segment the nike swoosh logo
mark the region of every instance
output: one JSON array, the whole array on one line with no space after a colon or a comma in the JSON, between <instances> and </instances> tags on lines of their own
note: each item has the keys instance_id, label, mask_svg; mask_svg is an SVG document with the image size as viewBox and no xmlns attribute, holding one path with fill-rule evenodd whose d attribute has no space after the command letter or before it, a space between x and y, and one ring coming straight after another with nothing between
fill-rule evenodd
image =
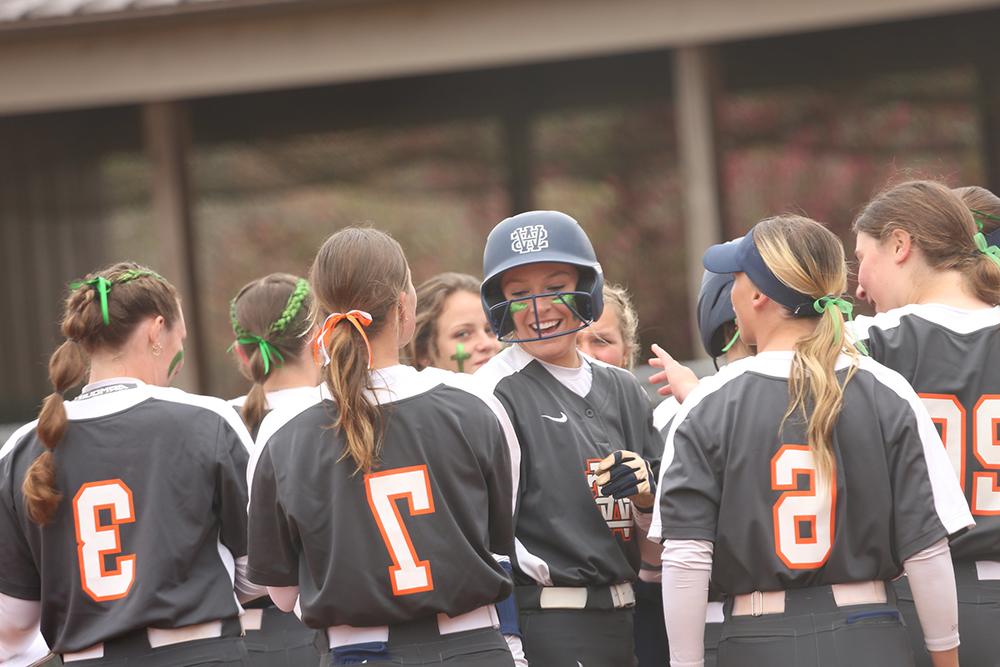
<instances>
[{"instance_id":1,"label":"nike swoosh logo","mask_svg":"<svg viewBox=\"0 0 1000 667\"><path fill-rule=\"evenodd\" d=\"M555 417L543 414L539 416L552 421L558 423L564 423L568 421L568 417L565 413L561 411L560 413L560 417Z\"/></svg>"}]
</instances>

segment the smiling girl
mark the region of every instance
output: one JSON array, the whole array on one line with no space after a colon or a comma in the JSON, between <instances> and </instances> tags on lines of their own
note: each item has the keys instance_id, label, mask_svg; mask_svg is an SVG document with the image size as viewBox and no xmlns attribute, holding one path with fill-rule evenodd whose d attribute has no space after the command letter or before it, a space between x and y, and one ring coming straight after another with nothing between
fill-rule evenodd
<instances>
[{"instance_id":1,"label":"smiling girl","mask_svg":"<svg viewBox=\"0 0 1000 667\"><path fill-rule=\"evenodd\" d=\"M651 484L661 443L652 423L651 407L643 390L630 372L601 362L577 351L576 333L601 317L603 274L587 236L574 219L555 211L533 211L505 219L489 234L484 255L483 305L499 338L513 345L493 358L476 374L507 409L521 445L520 487L515 502L515 534L514 579L524 647L528 663L555 667L579 665L617 667L634 664L632 615L635 599L632 586L639 566L639 542L648 524L654 497Z\"/></svg>"},{"instance_id":2,"label":"smiling girl","mask_svg":"<svg viewBox=\"0 0 1000 667\"><path fill-rule=\"evenodd\" d=\"M474 373L502 348L484 315L479 294L479 280L467 274L449 272L436 275L417 287L417 303L416 328L413 341L408 347L408 356L417 370L432 367L459 372Z\"/></svg>"}]
</instances>

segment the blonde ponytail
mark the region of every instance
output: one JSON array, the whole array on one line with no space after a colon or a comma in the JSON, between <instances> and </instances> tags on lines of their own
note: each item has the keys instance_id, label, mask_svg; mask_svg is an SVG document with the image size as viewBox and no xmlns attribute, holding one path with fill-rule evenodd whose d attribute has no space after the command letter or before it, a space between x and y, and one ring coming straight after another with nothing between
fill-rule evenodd
<instances>
[{"instance_id":1,"label":"blonde ponytail","mask_svg":"<svg viewBox=\"0 0 1000 667\"><path fill-rule=\"evenodd\" d=\"M799 415L805 423L808 444L821 479L832 480L835 467L832 438L833 430L842 409L844 389L857 370L858 351L850 344L846 332L846 318L851 312L849 303L840 298L847 288L847 273L843 248L838 238L819 223L803 217L787 215L769 219L758 224L754 230L754 240L763 260L778 279L788 287L815 299L814 307L820 316L814 332L796 342L789 381L789 402L781 426L791 417ZM854 359L842 384L837 378L836 364L841 353Z\"/></svg>"}]
</instances>

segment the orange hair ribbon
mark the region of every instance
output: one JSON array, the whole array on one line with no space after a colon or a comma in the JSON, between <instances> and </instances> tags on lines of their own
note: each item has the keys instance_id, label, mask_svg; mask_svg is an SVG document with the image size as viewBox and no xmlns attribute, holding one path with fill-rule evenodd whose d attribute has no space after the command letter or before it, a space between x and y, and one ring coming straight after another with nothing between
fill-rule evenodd
<instances>
[{"instance_id":1,"label":"orange hair ribbon","mask_svg":"<svg viewBox=\"0 0 1000 667\"><path fill-rule=\"evenodd\" d=\"M322 355L324 361L323 366L328 365L331 360L327 351L328 343L328 338L335 328L341 321L346 320L356 328L364 340L368 351L368 370L373 369L373 354L370 342L364 329L372 324L373 318L368 312L354 309L344 313L331 313L324 321L322 326L313 343L315 352Z\"/></svg>"}]
</instances>

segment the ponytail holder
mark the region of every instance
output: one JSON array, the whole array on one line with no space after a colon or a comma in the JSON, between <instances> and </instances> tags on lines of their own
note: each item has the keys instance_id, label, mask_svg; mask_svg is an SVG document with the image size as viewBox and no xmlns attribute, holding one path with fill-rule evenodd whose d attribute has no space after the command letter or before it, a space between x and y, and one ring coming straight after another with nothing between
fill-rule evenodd
<instances>
[{"instance_id":1,"label":"ponytail holder","mask_svg":"<svg viewBox=\"0 0 1000 667\"><path fill-rule=\"evenodd\" d=\"M92 287L99 295L102 317L104 325L109 325L110 321L108 305L108 295L113 283L102 276L98 276L88 280L71 282L69 286L71 290L76 290L86 285Z\"/></svg>"},{"instance_id":2,"label":"ponytail holder","mask_svg":"<svg viewBox=\"0 0 1000 667\"><path fill-rule=\"evenodd\" d=\"M1000 249L995 245L990 245L986 237L982 232L978 232L973 238L979 252L985 255L999 267L1000 267Z\"/></svg>"},{"instance_id":3,"label":"ponytail holder","mask_svg":"<svg viewBox=\"0 0 1000 667\"><path fill-rule=\"evenodd\" d=\"M270 365L272 362L277 366L284 363L284 358L275 346L265 339L257 335L247 334L237 338L227 351L232 351L236 345L258 345L259 350L263 360L265 376L270 373Z\"/></svg>"},{"instance_id":4,"label":"ponytail holder","mask_svg":"<svg viewBox=\"0 0 1000 667\"><path fill-rule=\"evenodd\" d=\"M343 320L349 321L361 335L365 342L368 352L368 370L373 369L373 354L370 342L364 329L372 324L373 318L368 312L354 309L344 313L331 313L324 321L322 326L313 343L315 351L322 356L324 368L331 362L327 348L327 339L337 325Z\"/></svg>"},{"instance_id":5,"label":"ponytail holder","mask_svg":"<svg viewBox=\"0 0 1000 667\"><path fill-rule=\"evenodd\" d=\"M841 311L847 321L853 322L853 304L848 300L830 295L818 298L813 303L813 307L816 312L822 315L831 308L835 308ZM867 356L869 352L863 342L857 341L854 345L858 351ZM842 335L840 320L834 319L834 323L837 339L839 343Z\"/></svg>"},{"instance_id":6,"label":"ponytail holder","mask_svg":"<svg viewBox=\"0 0 1000 667\"><path fill-rule=\"evenodd\" d=\"M853 304L845 299L828 295L815 300L813 303L814 310L821 315L832 308L840 310L846 320L852 321ZM834 322L838 343L841 338L842 334L840 321L835 318Z\"/></svg>"}]
</instances>

